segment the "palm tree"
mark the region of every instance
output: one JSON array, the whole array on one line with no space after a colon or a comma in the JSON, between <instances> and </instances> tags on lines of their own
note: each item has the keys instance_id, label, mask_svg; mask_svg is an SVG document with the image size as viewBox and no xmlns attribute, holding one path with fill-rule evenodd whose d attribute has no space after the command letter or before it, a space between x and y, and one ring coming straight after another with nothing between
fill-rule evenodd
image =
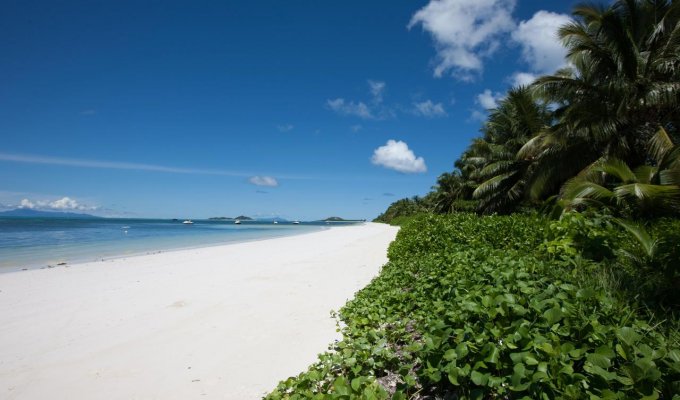
<instances>
[{"instance_id":1,"label":"palm tree","mask_svg":"<svg viewBox=\"0 0 680 400\"><path fill-rule=\"evenodd\" d=\"M548 125L552 117L546 105L535 101L530 91L525 86L511 89L506 98L502 100L497 108L491 111L488 120L483 128L484 138L474 140L469 152L476 155L481 168L475 169L474 176L480 183L473 193L473 198L480 200L479 211L484 213L497 212L502 213L512 211L525 197L526 175L532 163L531 159L517 158L517 153L527 141L534 137Z\"/></svg>"},{"instance_id":2,"label":"palm tree","mask_svg":"<svg viewBox=\"0 0 680 400\"><path fill-rule=\"evenodd\" d=\"M437 183L432 189L431 198L430 200L434 211L441 214L457 211L474 211L476 202L469 202L471 194L474 189L474 182L466 179L460 171L455 171L450 173L446 172L439 176Z\"/></svg>"},{"instance_id":3,"label":"palm tree","mask_svg":"<svg viewBox=\"0 0 680 400\"><path fill-rule=\"evenodd\" d=\"M566 180L599 158L618 158L631 165L638 166L646 163L651 144L650 139L659 127L666 127L676 133L679 126L678 111L680 91L680 2L663 0L618 0L610 6L580 5L574 9L575 21L562 27L558 33L567 47L570 67L550 76L541 77L531 86L535 94L555 106L555 124L525 144L520 153L520 157L535 160L536 166L528 178L531 196L538 198L552 192Z\"/></svg>"}]
</instances>

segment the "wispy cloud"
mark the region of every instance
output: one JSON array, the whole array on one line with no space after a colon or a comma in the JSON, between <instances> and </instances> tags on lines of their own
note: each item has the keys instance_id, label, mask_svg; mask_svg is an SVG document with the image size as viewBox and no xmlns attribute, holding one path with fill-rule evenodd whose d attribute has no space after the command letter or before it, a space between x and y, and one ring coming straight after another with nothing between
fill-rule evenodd
<instances>
[{"instance_id":1,"label":"wispy cloud","mask_svg":"<svg viewBox=\"0 0 680 400\"><path fill-rule=\"evenodd\" d=\"M93 109L88 109L80 112L80 114L85 116L89 116L97 114L97 111Z\"/></svg>"},{"instance_id":2,"label":"wispy cloud","mask_svg":"<svg viewBox=\"0 0 680 400\"><path fill-rule=\"evenodd\" d=\"M358 124L354 125L353 124L350 128L351 131L356 133L357 132L358 132L363 128L362 125Z\"/></svg>"},{"instance_id":3,"label":"wispy cloud","mask_svg":"<svg viewBox=\"0 0 680 400\"><path fill-rule=\"evenodd\" d=\"M22 199L20 203L17 207L26 209L47 210L70 211L94 211L99 209L99 207L79 203L77 200L69 197L64 197L59 199L51 201L47 200L30 200L27 198Z\"/></svg>"},{"instance_id":4,"label":"wispy cloud","mask_svg":"<svg viewBox=\"0 0 680 400\"><path fill-rule=\"evenodd\" d=\"M289 132L293 130L294 128L295 127L291 124L284 124L282 125L278 125L277 128L280 132Z\"/></svg>"},{"instance_id":5,"label":"wispy cloud","mask_svg":"<svg viewBox=\"0 0 680 400\"><path fill-rule=\"evenodd\" d=\"M347 100L341 97L326 100L326 107L340 115L353 116L368 120L381 120L393 117L395 113L392 108L383 104L383 97L387 86L385 82L381 81L368 80L369 92L371 96L370 100L361 101Z\"/></svg>"},{"instance_id":6,"label":"wispy cloud","mask_svg":"<svg viewBox=\"0 0 680 400\"><path fill-rule=\"evenodd\" d=\"M35 155L0 153L0 161L35 164L66 166L74 167L125 170L167 173L184 174L213 175L239 177L250 177L254 175L253 173L238 171L178 167L150 164L95 160L66 158ZM307 177L297 176L280 176L286 179L308 179Z\"/></svg>"},{"instance_id":7,"label":"wispy cloud","mask_svg":"<svg viewBox=\"0 0 680 400\"><path fill-rule=\"evenodd\" d=\"M422 116L427 118L444 117L448 115L442 103L435 103L430 100L419 102L413 104L413 112L415 115Z\"/></svg>"},{"instance_id":8,"label":"wispy cloud","mask_svg":"<svg viewBox=\"0 0 680 400\"><path fill-rule=\"evenodd\" d=\"M273 177L267 176L254 176L249 179L250 183L257 186L276 187L279 185L277 180Z\"/></svg>"},{"instance_id":9,"label":"wispy cloud","mask_svg":"<svg viewBox=\"0 0 680 400\"><path fill-rule=\"evenodd\" d=\"M386 83L382 81L367 80L368 82L371 94L373 97L373 102L377 104L382 103L383 99L383 93L386 88Z\"/></svg>"},{"instance_id":10,"label":"wispy cloud","mask_svg":"<svg viewBox=\"0 0 680 400\"><path fill-rule=\"evenodd\" d=\"M361 102L346 101L344 98L328 99L327 102L327 106L332 110L340 114L345 115L356 116L365 119L371 119L375 118L370 109L365 103Z\"/></svg>"}]
</instances>

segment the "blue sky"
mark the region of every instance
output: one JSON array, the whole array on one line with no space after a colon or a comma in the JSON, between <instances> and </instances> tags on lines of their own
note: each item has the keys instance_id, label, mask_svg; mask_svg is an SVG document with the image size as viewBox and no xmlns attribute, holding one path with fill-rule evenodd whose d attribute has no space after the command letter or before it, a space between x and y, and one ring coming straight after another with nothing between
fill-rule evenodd
<instances>
[{"instance_id":1,"label":"blue sky","mask_svg":"<svg viewBox=\"0 0 680 400\"><path fill-rule=\"evenodd\" d=\"M2 88L0 95L0 206L90 212L98 215L173 218L247 215L313 219L336 215L351 218L373 218L398 198L426 194L440 173L452 170L454 161L477 134L485 113L513 83L529 83L534 75L551 72L563 64L563 51L553 33L568 17L571 1L435 0L407 2L379 1L265 1L259 2L177 1L6 1L0 15Z\"/></svg>"}]
</instances>

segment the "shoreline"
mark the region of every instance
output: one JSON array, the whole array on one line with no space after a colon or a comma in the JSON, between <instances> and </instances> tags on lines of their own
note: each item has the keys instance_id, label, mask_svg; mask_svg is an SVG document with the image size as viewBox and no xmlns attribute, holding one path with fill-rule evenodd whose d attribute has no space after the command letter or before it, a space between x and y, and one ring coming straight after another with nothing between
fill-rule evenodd
<instances>
[{"instance_id":1,"label":"shoreline","mask_svg":"<svg viewBox=\"0 0 680 400\"><path fill-rule=\"evenodd\" d=\"M373 278L387 260L386 249L399 229L388 225L368 223L363 225L335 228L289 236L114 259L104 262L73 264L66 268L39 269L0 275L0 391L6 399L131 398L184 399L188 398L257 399L275 387L278 382L306 370L339 334L329 312L340 308Z\"/></svg>"},{"instance_id":2,"label":"shoreline","mask_svg":"<svg viewBox=\"0 0 680 400\"><path fill-rule=\"evenodd\" d=\"M157 247L149 250L134 251L128 254L121 254L109 256L103 256L99 255L91 259L74 259L70 261L59 259L46 264L42 261L31 262L18 266L0 266L0 275L7 273L22 272L33 270L38 270L59 268L76 266L82 264L94 264L116 260L136 257L180 251L200 249L214 247L228 246L236 244L264 241L316 233L334 228L345 228L341 226L319 226L317 230L291 233L273 236L237 239L228 241L216 242L185 246L161 248Z\"/></svg>"},{"instance_id":3,"label":"shoreline","mask_svg":"<svg viewBox=\"0 0 680 400\"><path fill-rule=\"evenodd\" d=\"M104 262L120 258L127 258L175 251L196 249L219 246L226 246L234 244L253 242L264 240L276 239L291 236L304 235L309 233L313 233L333 228L344 228L344 226L328 226L320 225L314 230L310 230L299 232L287 231L289 232L270 236L238 238L230 240L223 239L220 241L211 241L201 244L194 244L184 245L180 243L183 240L175 238L177 242L173 242L164 237L147 238L146 241L149 248L145 249L141 249L133 248L129 253L125 253L125 249L121 248L117 248L114 252L119 254L101 254L101 249L98 253L91 249L83 254L77 254L68 259L57 256L52 260L48 261L42 260L30 261L23 263L17 261L17 265L4 265L0 266L0 274L50 268L62 267L66 265L70 266L100 262ZM120 246L120 243L110 242L109 244L115 247ZM106 241L95 245L105 247ZM135 245L140 246L139 241Z\"/></svg>"}]
</instances>

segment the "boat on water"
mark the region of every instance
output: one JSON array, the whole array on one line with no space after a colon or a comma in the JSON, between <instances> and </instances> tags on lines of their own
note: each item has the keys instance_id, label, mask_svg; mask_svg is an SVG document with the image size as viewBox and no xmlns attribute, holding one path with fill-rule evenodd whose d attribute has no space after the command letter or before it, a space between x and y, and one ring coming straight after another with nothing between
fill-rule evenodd
<instances>
[{"instance_id":1,"label":"boat on water","mask_svg":"<svg viewBox=\"0 0 680 400\"><path fill-rule=\"evenodd\" d=\"M278 224L278 221L273 221L273 224Z\"/></svg>"},{"instance_id":2,"label":"boat on water","mask_svg":"<svg viewBox=\"0 0 680 400\"><path fill-rule=\"evenodd\" d=\"M194 224L194 222L190 220L186 220L182 222L184 223L183 224L187 225Z\"/></svg>"},{"instance_id":3,"label":"boat on water","mask_svg":"<svg viewBox=\"0 0 680 400\"><path fill-rule=\"evenodd\" d=\"M241 224L241 221L239 220L235 220L234 223L237 224Z\"/></svg>"},{"instance_id":4,"label":"boat on water","mask_svg":"<svg viewBox=\"0 0 680 400\"><path fill-rule=\"evenodd\" d=\"M291 222L294 224L300 224L300 221L296 221L298 220Z\"/></svg>"}]
</instances>

